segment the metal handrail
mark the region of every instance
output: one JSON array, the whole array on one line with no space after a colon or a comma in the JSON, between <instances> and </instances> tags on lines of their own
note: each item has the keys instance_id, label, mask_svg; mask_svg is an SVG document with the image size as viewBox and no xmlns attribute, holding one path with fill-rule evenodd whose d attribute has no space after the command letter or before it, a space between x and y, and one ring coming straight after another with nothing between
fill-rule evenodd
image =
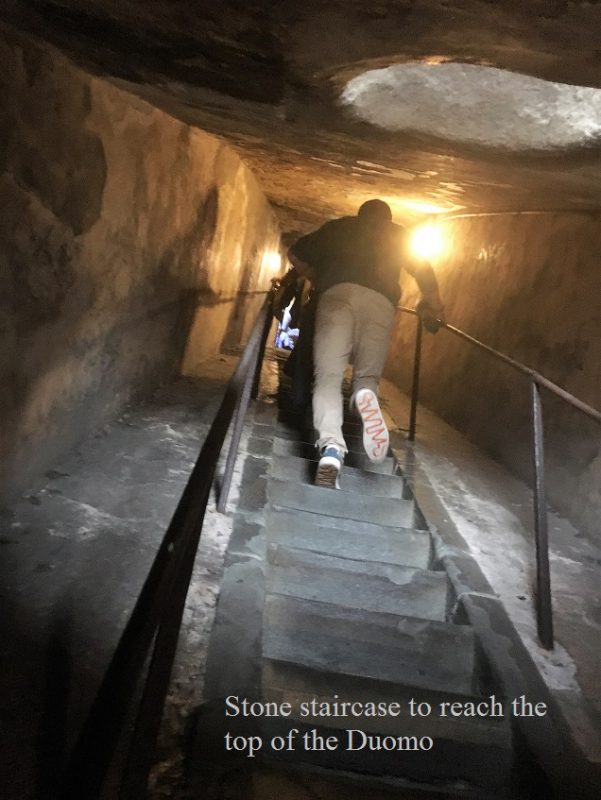
<instances>
[{"instance_id":1,"label":"metal handrail","mask_svg":"<svg viewBox=\"0 0 601 800\"><path fill-rule=\"evenodd\" d=\"M539 387L543 387L595 421L601 423L601 412L576 397L535 370L482 342L461 330L447 323L439 322L440 327L447 330L456 336L470 343L529 378L531 386L533 437L534 507L534 522L537 574L536 608L538 636L543 647L553 650L554 642L549 559L547 507L544 468L544 437L542 407ZM417 322L415 344L408 439L413 442L415 438L421 362L422 332L423 324L416 310L399 305L398 310L416 317Z\"/></svg>"},{"instance_id":2,"label":"metal handrail","mask_svg":"<svg viewBox=\"0 0 601 800\"><path fill-rule=\"evenodd\" d=\"M437 221L442 222L452 221L462 219L469 219L499 216L535 216L565 214L581 214L593 216L601 213L601 207L597 206L592 206L588 207L559 208L535 209L505 209L474 212L461 212L455 213L451 212L433 216Z\"/></svg>"},{"instance_id":3,"label":"metal handrail","mask_svg":"<svg viewBox=\"0 0 601 800\"><path fill-rule=\"evenodd\" d=\"M256 396L265 344L271 322L273 290L267 296L257 317L243 353L227 386L221 403L156 556L100 686L70 757L58 795L61 800L96 800L100 797L121 744L122 733L135 713L136 721L129 739L128 756L119 781L119 800L137 800L144 797L176 650L181 622L205 514L220 454L233 416L240 430L251 394ZM140 683L152 644L152 653L140 697ZM233 449L237 451L240 435L234 431L228 461ZM220 499L227 498L227 492L222 489ZM140 698L136 710L134 701Z\"/></svg>"}]
</instances>

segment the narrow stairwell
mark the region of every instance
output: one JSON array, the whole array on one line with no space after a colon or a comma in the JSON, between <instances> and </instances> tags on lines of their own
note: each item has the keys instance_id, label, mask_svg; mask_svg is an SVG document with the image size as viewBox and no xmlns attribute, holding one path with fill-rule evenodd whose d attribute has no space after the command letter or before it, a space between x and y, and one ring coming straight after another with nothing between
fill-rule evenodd
<instances>
[{"instance_id":1,"label":"narrow stairwell","mask_svg":"<svg viewBox=\"0 0 601 800\"><path fill-rule=\"evenodd\" d=\"M355 417L345 417L345 435L349 451L338 491L311 485L316 465L312 429L306 417L291 408L283 375L277 405L259 407L255 413L271 453L265 461L264 503L236 509L238 531L252 525L253 589L246 583L244 557L236 565L234 594L228 599L228 581L223 586L207 673L207 705L198 727L196 778L217 795L226 775L238 769L251 773L258 762L271 768L328 774L393 787L404 797L527 798L533 775L522 747L516 749L508 716L494 716L491 698L505 702L479 649L472 627L453 618L456 599L447 572L435 566L431 533L391 455L381 464L371 464L362 452L360 428ZM295 748L279 752L263 747L254 761L223 749L224 732L258 735L264 743L295 729ZM291 716L224 719L223 698L229 696L290 705ZM472 702L491 708L491 716L476 717L442 715L441 704ZM334 702L355 703L354 711L365 712L369 703L382 704L394 712L383 716L347 713L338 715ZM306 742L321 742L327 736L337 746L307 749ZM262 559L260 596L256 596L257 558ZM544 779L538 776L538 790L545 794ZM235 797L260 797L248 791ZM241 668L240 659L247 659L248 669Z\"/></svg>"}]
</instances>

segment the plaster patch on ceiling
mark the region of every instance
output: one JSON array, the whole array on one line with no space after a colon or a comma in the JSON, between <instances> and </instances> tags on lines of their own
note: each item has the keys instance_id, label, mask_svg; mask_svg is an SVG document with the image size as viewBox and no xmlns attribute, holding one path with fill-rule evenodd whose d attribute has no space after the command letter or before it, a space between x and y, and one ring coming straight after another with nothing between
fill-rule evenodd
<instances>
[{"instance_id":1,"label":"plaster patch on ceiling","mask_svg":"<svg viewBox=\"0 0 601 800\"><path fill-rule=\"evenodd\" d=\"M391 169L390 172L391 177L393 177L398 180L408 181L412 181L416 179L416 174L408 172L404 170L396 169Z\"/></svg>"},{"instance_id":2,"label":"plaster patch on ceiling","mask_svg":"<svg viewBox=\"0 0 601 800\"><path fill-rule=\"evenodd\" d=\"M413 63L395 65L381 69L367 71L348 82L341 96L342 103L350 107L358 118L391 131L413 131L455 141L511 150L548 150L601 143L601 89L556 83L494 68L457 63L433 64Z\"/></svg>"}]
</instances>

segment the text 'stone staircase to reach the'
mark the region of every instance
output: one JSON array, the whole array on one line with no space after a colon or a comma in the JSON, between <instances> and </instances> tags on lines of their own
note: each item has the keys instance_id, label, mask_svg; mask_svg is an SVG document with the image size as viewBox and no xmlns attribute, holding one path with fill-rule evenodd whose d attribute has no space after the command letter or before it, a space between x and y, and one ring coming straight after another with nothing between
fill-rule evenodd
<instances>
[{"instance_id":1,"label":"text 'stone staircase to reach the'","mask_svg":"<svg viewBox=\"0 0 601 800\"><path fill-rule=\"evenodd\" d=\"M261 763L275 769L316 770L367 781L382 780L413 797L526 798L545 788L545 781L521 741L519 746L508 714L501 717L439 716L441 702L506 701L472 629L459 611L456 589L435 553L432 536L391 454L380 464L372 464L362 451L359 421L350 414L345 417L345 436L349 450L338 491L311 485L316 465L312 429L307 416L291 409L285 377L281 376L278 404L258 404L254 410L239 499L208 661L205 696L208 700L200 715L193 767L199 785L216 787L237 769L248 772ZM336 737L340 745L333 750L306 750L300 747L277 753L265 747L251 760L244 753L225 752L224 734L260 736L262 743L295 727L301 735L316 728L319 735ZM401 704L400 716L370 717L300 715L301 702L335 700ZM431 737L432 749L392 751L348 748L348 728L388 737ZM290 717L226 718L223 699L229 696L291 704ZM430 716L410 716L408 709L411 698L435 709ZM356 734L355 745L366 740Z\"/></svg>"}]
</instances>

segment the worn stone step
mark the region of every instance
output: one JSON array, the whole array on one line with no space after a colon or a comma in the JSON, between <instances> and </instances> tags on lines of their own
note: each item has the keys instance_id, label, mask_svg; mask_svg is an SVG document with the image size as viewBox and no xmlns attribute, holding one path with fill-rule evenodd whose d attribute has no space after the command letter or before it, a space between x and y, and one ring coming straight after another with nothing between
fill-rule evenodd
<instances>
[{"instance_id":1,"label":"worn stone step","mask_svg":"<svg viewBox=\"0 0 601 800\"><path fill-rule=\"evenodd\" d=\"M504 796L518 797L510 792L503 794L510 782L513 765L511 729L507 718L439 717L440 703L446 702L487 699L473 696L471 691L474 662L474 640L470 629L387 614L341 608L335 605L267 594L263 644L262 699L290 703L294 714L285 721L288 727L299 727L301 735L315 728L320 735L337 737L341 746L324 761L313 752L300 756L312 765L385 775L400 775L420 780L460 781L500 791ZM431 752L350 752L344 748L348 728L381 735L430 737L435 740ZM402 710L400 717L324 717L313 713L300 714L301 703L332 701L336 696L340 701L385 703L398 702ZM434 716L412 718L408 712L410 699L430 703ZM399 653L396 649L396 631L399 635ZM400 647L400 638L407 649Z\"/></svg>"},{"instance_id":2,"label":"worn stone step","mask_svg":"<svg viewBox=\"0 0 601 800\"><path fill-rule=\"evenodd\" d=\"M310 444L315 440L313 432L306 428L302 429L298 429L286 426L276 428L276 435L282 439L300 441ZM354 454L361 455L365 455L365 451L363 445L362 435L358 433L357 434L345 432L343 428L344 438L348 452Z\"/></svg>"},{"instance_id":3,"label":"worn stone step","mask_svg":"<svg viewBox=\"0 0 601 800\"><path fill-rule=\"evenodd\" d=\"M267 507L265 511L265 518L267 519L281 515L285 515L290 519L298 520L299 524L316 525L324 527L340 529L344 531L352 531L369 535L373 532L387 528L401 532L408 530L426 532L425 529L419 529L414 526L408 528L399 525L395 526L384 526L373 523L363 521L344 518L326 516L320 513L318 513L296 509L275 508Z\"/></svg>"},{"instance_id":4,"label":"worn stone step","mask_svg":"<svg viewBox=\"0 0 601 800\"><path fill-rule=\"evenodd\" d=\"M270 567L267 574L266 592L339 605L343 607L398 614L421 619L445 620L449 594L449 588L446 573L422 570L407 566L377 562L362 562L314 552L280 546L270 546L269 551Z\"/></svg>"},{"instance_id":5,"label":"worn stone step","mask_svg":"<svg viewBox=\"0 0 601 800\"><path fill-rule=\"evenodd\" d=\"M316 515L296 512L279 511L271 509L266 514L266 529L268 542L330 555L365 561L374 560L426 569L430 564L432 548L431 538L428 532L355 522L355 526L345 529L340 525L336 527L321 524L324 520ZM329 519L335 523L335 519Z\"/></svg>"},{"instance_id":6,"label":"worn stone step","mask_svg":"<svg viewBox=\"0 0 601 800\"><path fill-rule=\"evenodd\" d=\"M299 737L315 729L319 736L335 736L339 747L333 751L295 752L291 754L295 763L303 762L309 766L386 776L398 776L428 783L447 782L468 786L479 786L488 792L497 791L501 797L517 800L523 795L514 793L510 787L514 768L511 731L507 718L490 719L411 717L408 712L408 701L429 702L434 710L437 703L472 698L448 693L435 693L413 687L394 686L383 681L332 674L265 659L262 676L262 697L264 701L288 702L296 712L294 717L262 720L257 728L265 737L285 733L293 727L299 729ZM336 694L341 702L399 702L404 712L401 716L373 718L366 717L300 716L301 703L318 702L332 702ZM386 736L431 737L434 742L430 751L392 751L348 750L348 729Z\"/></svg>"},{"instance_id":7,"label":"worn stone step","mask_svg":"<svg viewBox=\"0 0 601 800\"><path fill-rule=\"evenodd\" d=\"M299 427L277 424L275 434L281 438L302 441L314 445L317 435L314 429L310 426ZM361 426L349 425L345 423L343 427L343 434L347 448L351 452L364 453L362 431Z\"/></svg>"},{"instance_id":8,"label":"worn stone step","mask_svg":"<svg viewBox=\"0 0 601 800\"><path fill-rule=\"evenodd\" d=\"M295 419L287 415L283 419L279 416L276 425L276 434L282 436L282 438L291 438L291 434L294 434L293 438L297 438L311 442L315 437L315 431L312 425L312 420L300 417ZM343 432L345 437L350 436L360 440L362 436L362 428L361 423L350 419L345 419L343 426Z\"/></svg>"},{"instance_id":9,"label":"worn stone step","mask_svg":"<svg viewBox=\"0 0 601 800\"><path fill-rule=\"evenodd\" d=\"M311 431L313 426L313 418L311 412L303 413L286 408L279 407L277 417L278 423L282 425L296 430ZM360 421L356 415L348 412L343 417L342 430L346 433L357 435L361 435L363 429Z\"/></svg>"},{"instance_id":10,"label":"worn stone step","mask_svg":"<svg viewBox=\"0 0 601 800\"><path fill-rule=\"evenodd\" d=\"M512 744L511 726L507 700L498 691L494 695L478 696L471 692L466 694L390 682L308 667L264 656L261 683L262 698L282 702L289 702L295 711L295 718L303 718L309 723L325 723L335 728L360 727L365 730L394 734L413 732L419 735L427 735L460 741L468 745L492 743L500 748L510 748ZM398 717L386 716L375 718L364 715L357 718L352 715L325 718L308 710L304 716L299 705L312 699L332 702L335 694L341 701L367 703L399 703L403 712ZM502 703L505 712L503 717L485 717L453 716L447 711L447 716L441 716L441 703L490 701L491 696ZM411 715L409 701L413 699L415 703L426 702L431 706L430 716Z\"/></svg>"},{"instance_id":11,"label":"worn stone step","mask_svg":"<svg viewBox=\"0 0 601 800\"><path fill-rule=\"evenodd\" d=\"M310 511L332 517L340 517L396 527L411 527L414 519L414 501L383 497L373 497L295 482L275 479L272 475L267 488L267 496L270 503L274 506Z\"/></svg>"},{"instance_id":12,"label":"worn stone step","mask_svg":"<svg viewBox=\"0 0 601 800\"><path fill-rule=\"evenodd\" d=\"M311 427L312 423L312 413L310 409L305 412L299 412L280 404L277 414L277 422L276 424L296 429L305 429Z\"/></svg>"},{"instance_id":13,"label":"worn stone step","mask_svg":"<svg viewBox=\"0 0 601 800\"><path fill-rule=\"evenodd\" d=\"M395 474L396 468L396 462L390 455L381 463L377 464L370 461L365 454L349 452L345 460L345 466L349 466L371 472L389 475ZM284 456L291 455L311 460L316 458L316 450L313 444L306 442L284 439L276 437L273 444L273 451L275 455L280 455ZM341 476L341 482L344 478L344 470Z\"/></svg>"},{"instance_id":14,"label":"worn stone step","mask_svg":"<svg viewBox=\"0 0 601 800\"><path fill-rule=\"evenodd\" d=\"M474 634L470 627L408 617L401 615L346 608L333 604L271 594L265 597L263 645L263 657L275 661L295 664L318 671L331 672L444 692L468 695L472 693L474 670Z\"/></svg>"},{"instance_id":15,"label":"worn stone step","mask_svg":"<svg viewBox=\"0 0 601 800\"><path fill-rule=\"evenodd\" d=\"M276 404L266 402L258 400L249 407L249 416L255 424L269 425L271 428L275 427L278 417L278 408Z\"/></svg>"},{"instance_id":16,"label":"worn stone step","mask_svg":"<svg viewBox=\"0 0 601 800\"><path fill-rule=\"evenodd\" d=\"M351 467L345 466L341 478L341 490L376 497L385 497L403 499L404 484L400 476L394 475L384 475L372 472L368 472ZM311 461L294 456L273 456L271 464L271 475L277 479L312 485L317 465L317 460Z\"/></svg>"},{"instance_id":17,"label":"worn stone step","mask_svg":"<svg viewBox=\"0 0 601 800\"><path fill-rule=\"evenodd\" d=\"M459 757L452 752L450 743L442 741L437 753L440 763L429 760L430 775L411 778L404 774L389 775L383 768L365 771L360 760L356 760L356 770L348 769L352 765L320 760L323 753L307 751L302 741L306 732L311 738L313 729L318 733L328 733L321 726L280 718L263 717L253 721L250 726L238 718L231 719L224 717L222 702L202 705L197 717L193 755L188 764L186 786L190 797L243 797L247 800L306 800L319 797L334 800L446 800L532 800L532 795L516 792L514 786L492 788L452 777L445 778L439 766L448 759L458 774L462 759L473 759L462 742L452 744ZM250 763L246 751L227 751L223 744L227 732L231 735L261 736L262 747ZM292 751L284 752L283 759L269 744L275 735L287 737L293 727ZM404 753L390 753L397 765L404 763ZM342 730L329 731L340 740L340 747L344 746ZM482 748L478 746L475 759L477 763ZM485 770L481 780L489 780L489 773ZM241 776L244 776L241 795ZM363 762L369 762L369 758L364 756Z\"/></svg>"},{"instance_id":18,"label":"worn stone step","mask_svg":"<svg viewBox=\"0 0 601 800\"><path fill-rule=\"evenodd\" d=\"M390 454L383 462L379 464L371 462L362 449L357 452L350 450L345 457L345 466L349 466L371 472L390 475L396 473L396 464L395 460Z\"/></svg>"}]
</instances>

